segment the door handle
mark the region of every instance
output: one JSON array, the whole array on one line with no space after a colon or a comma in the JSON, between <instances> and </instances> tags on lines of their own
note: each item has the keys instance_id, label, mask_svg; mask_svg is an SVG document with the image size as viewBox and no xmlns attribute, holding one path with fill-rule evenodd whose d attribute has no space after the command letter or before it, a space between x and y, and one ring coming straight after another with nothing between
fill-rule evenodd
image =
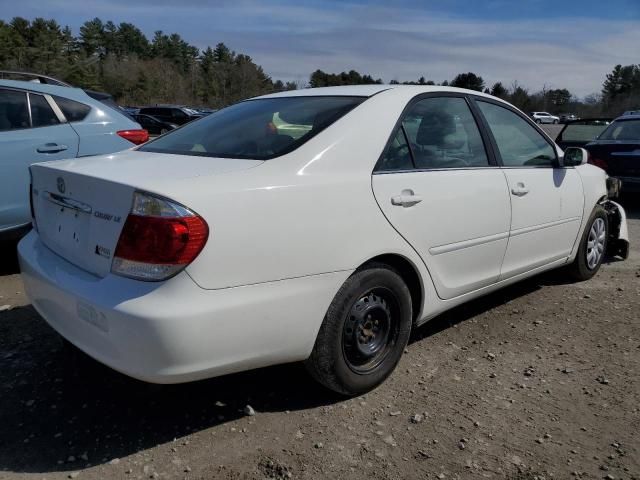
<instances>
[{"instance_id":1,"label":"door handle","mask_svg":"<svg viewBox=\"0 0 640 480\"><path fill-rule=\"evenodd\" d=\"M54 143L46 143L48 144L41 145L36 149L38 153L56 153L64 151L68 149L69 148L65 145L58 144Z\"/></svg>"},{"instance_id":2,"label":"door handle","mask_svg":"<svg viewBox=\"0 0 640 480\"><path fill-rule=\"evenodd\" d=\"M520 182L518 182L515 187L511 188L511 193L516 196L523 196L530 192L528 188L527 189L524 183Z\"/></svg>"},{"instance_id":3,"label":"door handle","mask_svg":"<svg viewBox=\"0 0 640 480\"><path fill-rule=\"evenodd\" d=\"M413 191L408 189L402 191L400 195L394 196L391 199L391 205L397 206L410 207L422 201L422 197L415 195Z\"/></svg>"}]
</instances>

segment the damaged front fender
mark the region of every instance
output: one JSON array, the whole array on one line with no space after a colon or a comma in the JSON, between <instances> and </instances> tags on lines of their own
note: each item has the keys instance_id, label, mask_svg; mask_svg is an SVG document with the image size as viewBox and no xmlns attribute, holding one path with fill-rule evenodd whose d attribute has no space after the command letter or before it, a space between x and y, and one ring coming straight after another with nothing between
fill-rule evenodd
<instances>
[{"instance_id":1,"label":"damaged front fender","mask_svg":"<svg viewBox=\"0 0 640 480\"><path fill-rule=\"evenodd\" d=\"M608 218L609 234L607 245L607 255L614 257L619 257L623 259L627 259L629 254L629 240L626 213L621 205L611 200L604 200L601 204L605 210Z\"/></svg>"}]
</instances>

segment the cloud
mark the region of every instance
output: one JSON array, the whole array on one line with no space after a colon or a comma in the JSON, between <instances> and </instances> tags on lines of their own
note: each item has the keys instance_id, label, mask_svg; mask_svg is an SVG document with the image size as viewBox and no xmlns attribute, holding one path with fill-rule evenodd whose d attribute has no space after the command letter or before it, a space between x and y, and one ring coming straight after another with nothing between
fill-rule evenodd
<instances>
[{"instance_id":1,"label":"cloud","mask_svg":"<svg viewBox=\"0 0 640 480\"><path fill-rule=\"evenodd\" d=\"M285 0L262 2L255 0L224 0L213 3L202 0L139 0L132 2L121 0L51 0L37 12L53 18L76 29L84 20L98 16L118 22L127 21L140 26L149 36L157 29L177 33L201 48L222 41L235 50L248 54L273 77L285 80L306 80L311 72L317 69L334 72L353 69L382 78L386 81L416 79L421 76L440 82L461 72L472 71L483 76L488 85L498 80L508 85L515 80L535 91L545 86L552 88L566 88L581 96L599 90L606 74L617 64L631 64L640 61L637 54L640 37L637 20L640 9L633 10L625 0L620 1L621 8L615 18L610 7L606 18L565 16L553 18L517 15L507 8L513 3L497 0L463 9L469 0L445 0L436 7L424 7L422 2L364 3L353 0L349 2L312 2ZM35 0L26 0L11 7L11 15L34 16L24 12L34 9ZM526 12L549 1L536 0L529 3ZM577 7L581 2L566 2Z\"/></svg>"}]
</instances>

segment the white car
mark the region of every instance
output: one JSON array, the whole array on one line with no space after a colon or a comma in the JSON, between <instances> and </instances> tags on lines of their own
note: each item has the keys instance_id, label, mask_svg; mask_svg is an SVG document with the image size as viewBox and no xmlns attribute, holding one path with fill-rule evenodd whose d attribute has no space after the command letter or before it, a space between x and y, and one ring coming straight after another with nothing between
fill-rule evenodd
<instances>
[{"instance_id":1,"label":"white car","mask_svg":"<svg viewBox=\"0 0 640 480\"><path fill-rule=\"evenodd\" d=\"M531 112L531 118L538 124L559 124L560 118L549 113L545 112Z\"/></svg>"},{"instance_id":2,"label":"white car","mask_svg":"<svg viewBox=\"0 0 640 480\"><path fill-rule=\"evenodd\" d=\"M285 362L304 361L312 375L328 388L350 395L368 391L382 382L398 364L412 329L452 307L541 272L563 266L580 281L595 275L607 250L619 253L628 245L624 209L607 199L606 174L586 161L584 149L562 151L521 112L505 102L481 93L453 88L379 85L311 89L273 94L240 102L130 151L99 157L32 165L33 230L18 246L25 288L36 310L65 338L92 357L132 377L155 383L178 383Z\"/></svg>"}]
</instances>

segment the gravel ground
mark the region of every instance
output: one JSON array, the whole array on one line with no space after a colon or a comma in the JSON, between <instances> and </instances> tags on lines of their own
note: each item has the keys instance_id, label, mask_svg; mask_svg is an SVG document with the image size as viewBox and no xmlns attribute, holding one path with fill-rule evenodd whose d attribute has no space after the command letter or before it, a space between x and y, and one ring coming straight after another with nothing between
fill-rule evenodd
<instances>
[{"instance_id":1,"label":"gravel ground","mask_svg":"<svg viewBox=\"0 0 640 480\"><path fill-rule=\"evenodd\" d=\"M186 385L156 386L131 380L85 358L70 358L57 336L33 310L24 294L11 245L4 245L0 273L0 478L95 479L137 478L236 479L290 478L323 479L506 478L512 480L555 479L640 479L640 254L634 249L629 261L609 261L593 280L578 284L565 283L555 274L542 275L453 310L416 331L397 370L383 386L362 397L345 400L321 390L296 365L280 366ZM640 200L627 201L633 245L640 241Z\"/></svg>"}]
</instances>

